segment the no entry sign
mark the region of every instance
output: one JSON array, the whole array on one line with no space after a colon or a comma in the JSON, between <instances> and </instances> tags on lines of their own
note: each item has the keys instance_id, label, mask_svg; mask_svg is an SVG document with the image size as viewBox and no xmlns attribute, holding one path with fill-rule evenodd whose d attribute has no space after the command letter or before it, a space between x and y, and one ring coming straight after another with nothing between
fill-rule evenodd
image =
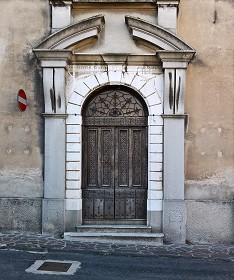
<instances>
[{"instance_id":1,"label":"no entry sign","mask_svg":"<svg viewBox=\"0 0 234 280\"><path fill-rule=\"evenodd\" d=\"M20 89L18 93L17 99L18 103L18 108L19 106L20 111L24 112L26 110L27 106L27 98L25 93L23 89Z\"/></svg>"}]
</instances>

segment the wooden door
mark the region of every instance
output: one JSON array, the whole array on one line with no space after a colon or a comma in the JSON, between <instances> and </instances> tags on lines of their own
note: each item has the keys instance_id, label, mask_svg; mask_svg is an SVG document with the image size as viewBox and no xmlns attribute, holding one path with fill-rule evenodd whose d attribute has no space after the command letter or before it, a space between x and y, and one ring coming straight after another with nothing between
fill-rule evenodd
<instances>
[{"instance_id":1,"label":"wooden door","mask_svg":"<svg viewBox=\"0 0 234 280\"><path fill-rule=\"evenodd\" d=\"M121 99L134 101L133 97L129 94L121 91L117 91L105 92L97 98L103 102L103 95L105 98L104 106L109 108L109 114L99 116L87 115L83 118L83 178L82 182L83 188L83 216L84 222L92 221L107 222L114 221L119 222L123 221L146 220L147 177L147 118L143 115L143 110L139 117L139 104L135 110L138 114L131 112L130 116L123 113L124 103L120 104L116 100ZM97 113L97 104L91 101L87 108L86 113L90 108ZM133 111L129 108L128 112ZM114 108L110 107L112 103ZM109 103L107 103L108 99L109 95Z\"/></svg>"}]
</instances>

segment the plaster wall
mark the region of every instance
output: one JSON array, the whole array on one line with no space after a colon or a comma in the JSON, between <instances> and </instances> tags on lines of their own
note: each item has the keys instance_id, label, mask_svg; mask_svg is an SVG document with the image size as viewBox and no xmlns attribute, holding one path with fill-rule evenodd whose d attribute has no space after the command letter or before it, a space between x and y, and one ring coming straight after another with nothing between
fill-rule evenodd
<instances>
[{"instance_id":1,"label":"plaster wall","mask_svg":"<svg viewBox=\"0 0 234 280\"><path fill-rule=\"evenodd\" d=\"M178 35L193 46L196 50L196 57L189 67L187 73L186 104L186 111L189 115L189 120L185 138L185 169L186 173L185 196L187 200L188 213L187 222L188 239L194 241L215 242L220 241L227 242L233 233L234 224L232 217L234 213L233 208L228 201L233 201L234 193L234 90L233 80L234 72L233 47L234 43L233 30L234 21L233 16L234 4L232 0L227 1L207 0L181 0L180 5L178 23Z\"/></svg>"},{"instance_id":2,"label":"plaster wall","mask_svg":"<svg viewBox=\"0 0 234 280\"><path fill-rule=\"evenodd\" d=\"M17 230L38 232L41 228L41 202L40 198L43 197L43 176L42 172L43 152L43 120L40 114L43 112L43 96L41 80L41 75L34 55L32 52L32 47L39 42L41 38L48 35L49 31L49 6L47 1L41 0L30 1L24 0L9 0L0 2L1 17L0 18L0 28L1 32L0 41L0 76L1 86L0 95L1 97L0 108L0 196L1 230ZM17 105L17 92L22 88L26 92L28 100L28 107L25 112L20 112Z\"/></svg>"}]
</instances>

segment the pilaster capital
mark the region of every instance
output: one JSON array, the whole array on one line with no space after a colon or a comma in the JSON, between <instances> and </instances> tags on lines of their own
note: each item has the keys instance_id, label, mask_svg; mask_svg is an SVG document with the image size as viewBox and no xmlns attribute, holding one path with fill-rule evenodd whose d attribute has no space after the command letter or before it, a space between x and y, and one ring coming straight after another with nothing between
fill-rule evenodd
<instances>
[{"instance_id":1,"label":"pilaster capital","mask_svg":"<svg viewBox=\"0 0 234 280\"><path fill-rule=\"evenodd\" d=\"M182 68L186 69L190 61L191 61L195 54L195 50L176 51L167 51L161 50L163 51L157 51L157 53L156 53L159 59L161 60L163 64L163 68Z\"/></svg>"},{"instance_id":2,"label":"pilaster capital","mask_svg":"<svg viewBox=\"0 0 234 280\"><path fill-rule=\"evenodd\" d=\"M59 7L72 5L72 2L74 1L62 0L50 0L50 4L53 6Z\"/></svg>"},{"instance_id":3,"label":"pilaster capital","mask_svg":"<svg viewBox=\"0 0 234 280\"><path fill-rule=\"evenodd\" d=\"M157 0L157 6L160 7L166 7L164 6L171 7L178 7L179 5L180 0Z\"/></svg>"},{"instance_id":4,"label":"pilaster capital","mask_svg":"<svg viewBox=\"0 0 234 280\"><path fill-rule=\"evenodd\" d=\"M41 67L45 68L46 67L64 68L67 66L67 62L71 55L72 55L72 51L68 50L58 50L40 49L34 49L33 51L39 60L41 64Z\"/></svg>"}]
</instances>

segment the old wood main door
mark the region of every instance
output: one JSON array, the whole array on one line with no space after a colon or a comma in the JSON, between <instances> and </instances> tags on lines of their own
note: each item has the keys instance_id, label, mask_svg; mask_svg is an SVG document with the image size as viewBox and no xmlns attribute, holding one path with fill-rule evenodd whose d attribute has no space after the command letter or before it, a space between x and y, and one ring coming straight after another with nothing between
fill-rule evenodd
<instances>
[{"instance_id":1,"label":"old wood main door","mask_svg":"<svg viewBox=\"0 0 234 280\"><path fill-rule=\"evenodd\" d=\"M84 111L83 124L83 216L84 222L131 222L144 221L146 217L147 179L147 114L141 101L136 96L122 88L118 88L111 86L109 88L96 94L87 104Z\"/></svg>"}]
</instances>

